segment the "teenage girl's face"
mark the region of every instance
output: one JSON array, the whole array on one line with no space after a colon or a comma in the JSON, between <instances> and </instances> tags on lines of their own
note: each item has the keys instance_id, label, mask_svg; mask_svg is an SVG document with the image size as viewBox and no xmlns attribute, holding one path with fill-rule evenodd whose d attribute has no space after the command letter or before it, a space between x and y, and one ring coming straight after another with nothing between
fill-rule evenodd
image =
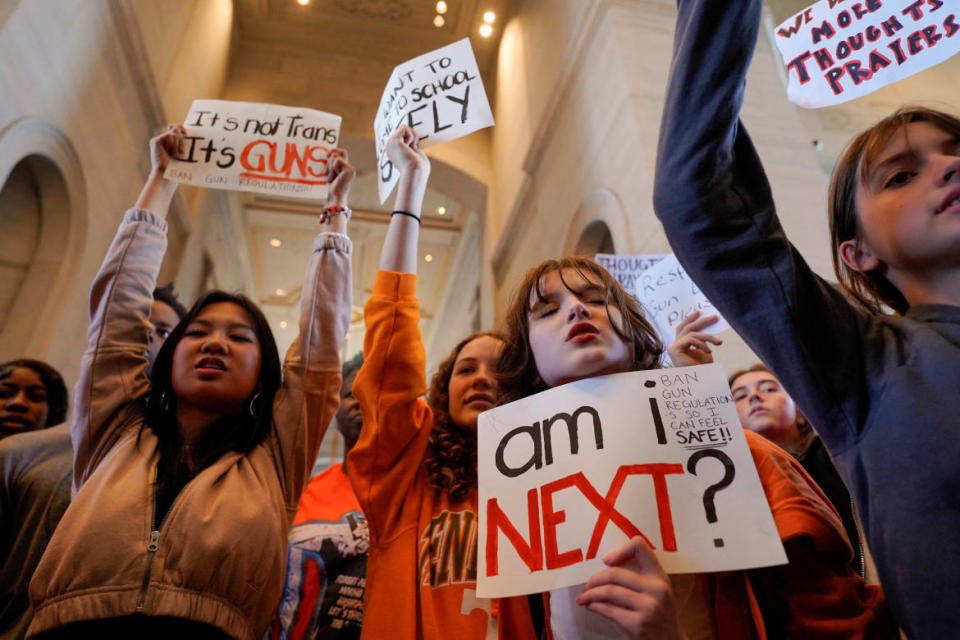
<instances>
[{"instance_id":1,"label":"teenage girl's face","mask_svg":"<svg viewBox=\"0 0 960 640\"><path fill-rule=\"evenodd\" d=\"M152 305L149 320L151 324L147 354L148 361L152 365L160 349L167 338L179 322L180 318L171 306L165 303L155 299Z\"/></svg>"},{"instance_id":2,"label":"teenage girl's face","mask_svg":"<svg viewBox=\"0 0 960 640\"><path fill-rule=\"evenodd\" d=\"M540 287L545 301L538 300L535 291L531 291L530 307L527 315L531 348L539 375L550 388L574 380L605 374L629 371L633 362L631 345L616 332L615 328L622 330L623 317L615 305L606 306L606 290L604 284L588 274L582 276L576 269L569 268L559 271L550 271L541 278Z\"/></svg>"},{"instance_id":3,"label":"teenage girl's face","mask_svg":"<svg viewBox=\"0 0 960 640\"><path fill-rule=\"evenodd\" d=\"M15 367L0 382L0 439L13 434L25 432L42 428L46 423L48 412L47 393L39 374L32 369L25 367Z\"/></svg>"},{"instance_id":4,"label":"teenage girl's face","mask_svg":"<svg viewBox=\"0 0 960 640\"><path fill-rule=\"evenodd\" d=\"M856 202L861 230L862 262L858 265L845 258L848 264L864 272L886 265L886 277L908 295L909 289L902 280L903 274L922 274L943 268L960 268L960 139L928 123L910 123L893 135L878 157L873 169L857 189Z\"/></svg>"},{"instance_id":5,"label":"teenage girl's face","mask_svg":"<svg viewBox=\"0 0 960 640\"><path fill-rule=\"evenodd\" d=\"M450 418L456 426L462 429L477 430L477 418L479 414L496 406L498 386L494 374L503 346L502 341L490 336L480 336L463 346L455 361L448 388Z\"/></svg>"},{"instance_id":6,"label":"teenage girl's face","mask_svg":"<svg viewBox=\"0 0 960 640\"><path fill-rule=\"evenodd\" d=\"M224 414L244 412L257 386L261 363L261 349L250 318L243 308L231 302L220 302L208 305L190 322L174 351L172 370L172 383L178 402L220 411Z\"/></svg>"},{"instance_id":7,"label":"teenage girl's face","mask_svg":"<svg viewBox=\"0 0 960 640\"><path fill-rule=\"evenodd\" d=\"M798 437L798 414L796 405L790 396L785 392L777 378L765 371L746 372L735 379L731 387L731 391L743 427L762 435L780 446L789 449L791 443Z\"/></svg>"}]
</instances>

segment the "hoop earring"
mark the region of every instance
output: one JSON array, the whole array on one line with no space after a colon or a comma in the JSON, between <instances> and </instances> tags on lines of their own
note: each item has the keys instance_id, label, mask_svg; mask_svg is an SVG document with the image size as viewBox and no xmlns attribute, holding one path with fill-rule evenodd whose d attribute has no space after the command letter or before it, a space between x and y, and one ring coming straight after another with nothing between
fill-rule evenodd
<instances>
[{"instance_id":1,"label":"hoop earring","mask_svg":"<svg viewBox=\"0 0 960 640\"><path fill-rule=\"evenodd\" d=\"M167 395L166 389L161 392L160 401L160 405L162 413L168 414L172 412L172 403L171 399Z\"/></svg>"},{"instance_id":2,"label":"hoop earring","mask_svg":"<svg viewBox=\"0 0 960 640\"><path fill-rule=\"evenodd\" d=\"M258 390L255 395L251 399L249 406L249 412L252 417L256 419L260 418L259 412L256 410L254 408L255 403L259 401L262 397L262 393Z\"/></svg>"}]
</instances>

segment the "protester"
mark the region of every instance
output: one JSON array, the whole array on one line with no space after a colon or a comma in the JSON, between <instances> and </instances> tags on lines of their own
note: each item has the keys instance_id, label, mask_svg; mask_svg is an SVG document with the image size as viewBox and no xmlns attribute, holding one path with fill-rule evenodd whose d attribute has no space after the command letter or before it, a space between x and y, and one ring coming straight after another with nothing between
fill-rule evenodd
<instances>
[{"instance_id":1,"label":"protester","mask_svg":"<svg viewBox=\"0 0 960 640\"><path fill-rule=\"evenodd\" d=\"M749 431L744 433L789 561L786 565L745 571L667 576L642 537L636 537L602 559L610 567L593 575L585 585L550 591L548 602L550 628L555 640L623 638L701 639L786 638L873 638L896 637L878 587L868 587L849 568L851 551L838 516L797 462L776 446ZM515 400L563 384L600 375L659 367L662 346L636 302L607 271L585 256L545 261L526 274L507 312L506 343L498 366L503 401Z\"/></svg>"},{"instance_id":2,"label":"protester","mask_svg":"<svg viewBox=\"0 0 960 640\"><path fill-rule=\"evenodd\" d=\"M840 516L854 552L852 568L865 577L867 563L849 493L815 431L776 377L762 364L755 364L747 369L737 371L727 378L742 426L770 440L795 457L823 491ZM679 366L713 363L709 344L719 345L723 342L716 335L704 333L705 329L718 320L716 315L703 316L700 311L695 311L677 325L677 337L668 349L672 362Z\"/></svg>"},{"instance_id":3,"label":"protester","mask_svg":"<svg viewBox=\"0 0 960 640\"><path fill-rule=\"evenodd\" d=\"M365 306L366 329L363 365L353 386L363 414L363 425L358 442L347 458L350 480L369 523L370 541L362 639L481 640L492 636L520 640L536 638L526 597L489 601L476 599L476 542L478 503L476 480L476 420L479 413L494 406L497 388L493 370L502 342L490 334L479 334L462 341L435 374L427 402L421 398L427 391L424 349L418 327L420 306L415 294L421 206L431 165L418 146L415 132L403 125L388 140L385 151L400 175L395 207L385 239L373 291Z\"/></svg>"},{"instance_id":4,"label":"protester","mask_svg":"<svg viewBox=\"0 0 960 640\"><path fill-rule=\"evenodd\" d=\"M12 435L49 427L63 422L66 416L68 401L68 395L62 376L51 366L41 361L29 359L19 359L0 364L0 440Z\"/></svg>"},{"instance_id":5,"label":"protester","mask_svg":"<svg viewBox=\"0 0 960 640\"><path fill-rule=\"evenodd\" d=\"M0 639L11 640L23 638L32 616L28 598L29 581L51 534L70 500L70 475L72 454L69 431L66 425L57 426L66 418L68 395L61 375L47 363L24 359L0 364L0 429L9 427L13 434L0 440Z\"/></svg>"},{"instance_id":6,"label":"protester","mask_svg":"<svg viewBox=\"0 0 960 640\"><path fill-rule=\"evenodd\" d=\"M267 638L271 640L343 640L360 638L369 536L366 519L350 484L347 463L332 465L311 479L302 496L289 536L286 577L283 597ZM354 447L361 429L362 417L358 403L353 393L353 384L364 357L361 353L343 365L339 407L335 416L336 426L344 441L345 456Z\"/></svg>"},{"instance_id":7,"label":"protester","mask_svg":"<svg viewBox=\"0 0 960 640\"><path fill-rule=\"evenodd\" d=\"M0 570L0 620L0 640L19 640L24 637L33 615L28 596L29 582L56 526L70 502L73 455L69 427L66 423L41 431L17 435L14 439L0 445L0 493L2 497L0 508L0 558L4 558ZM163 341L186 311L172 290L172 284L155 290L149 320L152 327L148 359L151 364ZM63 391L64 406L60 422L66 415L66 387ZM61 412L56 408L52 413L54 420Z\"/></svg>"},{"instance_id":8,"label":"protester","mask_svg":"<svg viewBox=\"0 0 960 640\"><path fill-rule=\"evenodd\" d=\"M186 315L187 310L177 296L172 283L168 283L166 286L155 288L153 292L153 302L151 306L149 321L151 326L147 358L150 365L154 361L162 345L179 322Z\"/></svg>"},{"instance_id":9,"label":"protester","mask_svg":"<svg viewBox=\"0 0 960 640\"><path fill-rule=\"evenodd\" d=\"M763 364L756 364L745 370L736 372L729 377L730 387L742 425L746 428L766 437L795 457L823 491L839 514L854 552L852 568L861 576L865 575L866 561L849 492L836 470L821 440L774 375Z\"/></svg>"},{"instance_id":10,"label":"protester","mask_svg":"<svg viewBox=\"0 0 960 640\"><path fill-rule=\"evenodd\" d=\"M890 605L910 639L953 637L960 626L960 607L953 606L960 589L960 505L957 501L960 449L953 407L960 375L960 228L957 224L960 189L960 119L922 108L898 112L856 138L842 155L834 171L828 198L837 278L855 302L815 275L784 235L759 158L738 116L744 92L745 76L761 20L762 0L727 3L681 0L671 78L664 111L656 174L655 207L678 258L706 295L786 387L817 429L854 499ZM880 301L890 305L898 315L880 313Z\"/></svg>"},{"instance_id":11,"label":"protester","mask_svg":"<svg viewBox=\"0 0 960 640\"><path fill-rule=\"evenodd\" d=\"M162 177L172 154L183 150L183 127L172 127L151 141L152 171L134 209L126 213L91 290L92 321L78 385L73 423L75 497L54 534L30 584L30 597L36 613L27 635L48 638L99 637L262 637L281 595L286 534L325 429L336 408L340 377L339 353L350 315L350 243L346 235L346 197L355 172L339 148L327 156L331 190L302 290L300 338L290 347L282 375L275 343L262 312L246 297L211 291L197 301L160 349L148 383L146 324L156 277L165 250L166 214L177 184Z\"/></svg>"}]
</instances>

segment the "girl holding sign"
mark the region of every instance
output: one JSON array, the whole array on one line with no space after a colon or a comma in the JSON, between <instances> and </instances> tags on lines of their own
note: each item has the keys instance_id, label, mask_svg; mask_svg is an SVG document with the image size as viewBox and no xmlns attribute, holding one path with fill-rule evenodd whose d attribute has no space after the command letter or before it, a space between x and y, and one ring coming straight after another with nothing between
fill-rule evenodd
<instances>
[{"instance_id":1,"label":"girl holding sign","mask_svg":"<svg viewBox=\"0 0 960 640\"><path fill-rule=\"evenodd\" d=\"M400 175L394 213L385 239L373 291L365 306L366 331L363 364L352 389L361 406L364 422L358 442L348 454L351 482L369 525L370 538L362 638L404 640L483 640L492 636L507 640L532 640L536 637L526 597L490 601L476 599L477 528L476 427L478 414L496 405L497 387L494 370L502 345L500 337L479 333L462 341L435 374L427 402L421 398L427 391L424 349L418 328L419 306L416 291L420 210L431 165L419 147L414 130L401 125L386 142L386 153Z\"/></svg>"},{"instance_id":2,"label":"girl holding sign","mask_svg":"<svg viewBox=\"0 0 960 640\"><path fill-rule=\"evenodd\" d=\"M854 139L835 167L828 198L835 269L844 292L816 276L783 234L762 165L738 115L743 101L746 73L761 21L762 0L720 3L703 0L681 0L670 83L663 118L656 174L655 207L678 258L702 290L770 368L816 427L854 499L883 585L895 615L910 638L952 638L960 626L960 607L955 606L960 584L960 506L960 449L955 406L960 378L960 119L922 108L900 111ZM881 312L880 302L896 310L896 315Z\"/></svg>"},{"instance_id":3,"label":"girl holding sign","mask_svg":"<svg viewBox=\"0 0 960 640\"><path fill-rule=\"evenodd\" d=\"M747 571L667 576L643 538L637 537L602 559L610 567L592 576L586 585L549 592L549 625L556 640L634 638L710 640L754 638L896 638L879 589L867 586L849 567L851 550L839 518L796 460L760 436L747 432L745 436L790 563L786 565ZM506 342L498 367L502 400L515 400L558 385L604 374L658 368L662 347L636 303L607 271L585 256L546 261L528 272L508 311Z\"/></svg>"},{"instance_id":4,"label":"girl holding sign","mask_svg":"<svg viewBox=\"0 0 960 640\"><path fill-rule=\"evenodd\" d=\"M346 234L346 197L355 172L342 149L328 156L332 185L302 289L300 338L292 344L282 370L272 334L263 313L247 297L216 291L204 295L179 323L158 352L149 381L146 376L149 317L156 277L166 248L166 215L177 184L162 177L171 156L182 150L184 129L173 126L150 142L152 172L134 208L125 215L92 287L87 350L83 357L72 426L75 494L34 575L30 595L36 613L28 635L47 638L186 637L249 639L263 637L283 587L286 534L327 426L337 408L340 379L339 354L349 322L351 302L350 241Z\"/></svg>"}]
</instances>

